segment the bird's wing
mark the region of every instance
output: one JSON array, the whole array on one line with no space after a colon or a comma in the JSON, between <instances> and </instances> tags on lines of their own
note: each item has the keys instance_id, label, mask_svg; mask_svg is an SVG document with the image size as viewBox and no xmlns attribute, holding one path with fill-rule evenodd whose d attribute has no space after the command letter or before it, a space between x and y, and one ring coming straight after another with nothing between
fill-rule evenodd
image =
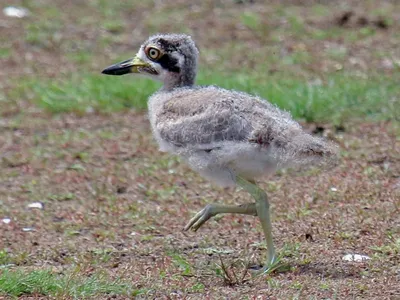
<instances>
[{"instance_id":1,"label":"bird's wing","mask_svg":"<svg viewBox=\"0 0 400 300\"><path fill-rule=\"evenodd\" d=\"M156 123L156 127L161 137L165 140L177 146L183 147L200 148L206 148L224 141L242 141L247 139L252 129L252 125L244 115L236 104L237 100L233 96L229 97L224 90L213 88L204 89L190 90L173 93L170 99L164 103L162 110L157 114Z\"/></svg>"},{"instance_id":2,"label":"bird's wing","mask_svg":"<svg viewBox=\"0 0 400 300\"><path fill-rule=\"evenodd\" d=\"M271 104L260 99L243 93L238 93L216 88L205 89L181 91L173 93L156 116L156 127L162 139L176 146L204 150L217 148L225 141L242 141L257 144L263 149L273 148L273 155L282 165L307 164L315 160L320 161L335 156L336 151L334 146L319 138L310 135L303 131L300 125L292 119L288 113L281 111Z\"/></svg>"}]
</instances>

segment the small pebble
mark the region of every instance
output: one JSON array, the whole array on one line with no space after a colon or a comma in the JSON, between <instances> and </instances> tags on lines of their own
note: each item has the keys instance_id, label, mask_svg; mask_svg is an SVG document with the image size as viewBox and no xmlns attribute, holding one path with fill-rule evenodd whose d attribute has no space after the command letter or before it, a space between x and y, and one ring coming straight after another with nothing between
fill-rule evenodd
<instances>
[{"instance_id":1,"label":"small pebble","mask_svg":"<svg viewBox=\"0 0 400 300\"><path fill-rule=\"evenodd\" d=\"M4 15L11 17L21 18L25 17L29 15L29 10L25 9L27 8L20 7L8 6L9 7L5 7L3 10Z\"/></svg>"},{"instance_id":2,"label":"small pebble","mask_svg":"<svg viewBox=\"0 0 400 300\"><path fill-rule=\"evenodd\" d=\"M43 209L44 206L43 205L41 202L32 202L34 203L30 203L27 207L33 209Z\"/></svg>"},{"instance_id":3,"label":"small pebble","mask_svg":"<svg viewBox=\"0 0 400 300\"><path fill-rule=\"evenodd\" d=\"M25 232L29 232L34 231L34 228L30 227L29 227L22 228L22 231Z\"/></svg>"},{"instance_id":4,"label":"small pebble","mask_svg":"<svg viewBox=\"0 0 400 300\"><path fill-rule=\"evenodd\" d=\"M2 222L5 224L9 224L11 221L11 219L9 218L6 218L2 219Z\"/></svg>"},{"instance_id":5,"label":"small pebble","mask_svg":"<svg viewBox=\"0 0 400 300\"><path fill-rule=\"evenodd\" d=\"M347 254L341 258L345 261L358 262L362 262L370 259L371 258L365 255L355 254Z\"/></svg>"}]
</instances>

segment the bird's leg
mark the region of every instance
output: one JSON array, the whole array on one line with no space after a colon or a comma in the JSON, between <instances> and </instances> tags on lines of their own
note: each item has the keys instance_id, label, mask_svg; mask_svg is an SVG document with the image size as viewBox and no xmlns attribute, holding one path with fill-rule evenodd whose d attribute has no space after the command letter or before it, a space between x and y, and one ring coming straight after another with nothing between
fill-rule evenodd
<instances>
[{"instance_id":1,"label":"bird's leg","mask_svg":"<svg viewBox=\"0 0 400 300\"><path fill-rule=\"evenodd\" d=\"M184 228L184 230L192 229L196 231L209 219L214 216L221 213L226 213L241 214L252 215L256 216L257 214L256 207L256 203L247 203L249 204L237 205L239 206L229 205L209 204L203 209L194 216Z\"/></svg>"},{"instance_id":2,"label":"bird's leg","mask_svg":"<svg viewBox=\"0 0 400 300\"><path fill-rule=\"evenodd\" d=\"M277 261L272 235L272 228L269 209L270 207L268 199L266 193L254 183L247 180L238 176L236 178L238 184L247 191L251 194L256 201L256 210L263 229L266 240L267 246L268 255L266 264L263 268L260 273L267 273L273 268Z\"/></svg>"}]
</instances>

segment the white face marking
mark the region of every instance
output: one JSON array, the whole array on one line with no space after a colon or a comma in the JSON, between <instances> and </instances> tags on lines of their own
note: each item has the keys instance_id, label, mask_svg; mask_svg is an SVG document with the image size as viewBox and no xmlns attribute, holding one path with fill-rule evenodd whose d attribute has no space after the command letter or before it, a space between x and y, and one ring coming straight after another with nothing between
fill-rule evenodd
<instances>
[{"instance_id":1,"label":"white face marking","mask_svg":"<svg viewBox=\"0 0 400 300\"><path fill-rule=\"evenodd\" d=\"M184 57L178 53L176 52L175 52L171 55L174 57L179 60L177 61L179 62L178 65L181 69L184 64Z\"/></svg>"},{"instance_id":2,"label":"white face marking","mask_svg":"<svg viewBox=\"0 0 400 300\"><path fill-rule=\"evenodd\" d=\"M142 60L147 62L148 60L148 59L144 51L143 47L142 46L137 54L138 57Z\"/></svg>"},{"instance_id":3,"label":"white face marking","mask_svg":"<svg viewBox=\"0 0 400 300\"><path fill-rule=\"evenodd\" d=\"M150 74L146 72L140 73L143 75L148 76L154 79L158 80L162 80L161 76L160 76L162 71L163 71L159 64L156 63L150 60L145 53L143 47L141 47L137 54L137 57L144 62L148 63L153 69L157 71L158 75ZM139 70L140 72L140 67Z\"/></svg>"},{"instance_id":4,"label":"white face marking","mask_svg":"<svg viewBox=\"0 0 400 300\"><path fill-rule=\"evenodd\" d=\"M176 74L171 73L161 67L161 65L156 62L153 61L148 58L144 51L144 47L141 47L137 54L137 57L150 65L157 71L158 75L155 75L144 72L142 74L144 75L165 83L169 82L171 79L173 80L175 79L171 78L176 76ZM179 60L179 64L182 65L183 63L183 57L174 53L169 55L173 55Z\"/></svg>"}]
</instances>

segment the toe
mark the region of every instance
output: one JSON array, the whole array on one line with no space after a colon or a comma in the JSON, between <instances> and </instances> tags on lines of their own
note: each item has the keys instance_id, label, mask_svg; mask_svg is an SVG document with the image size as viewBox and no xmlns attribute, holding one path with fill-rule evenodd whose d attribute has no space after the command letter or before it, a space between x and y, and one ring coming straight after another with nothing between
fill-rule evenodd
<instances>
[{"instance_id":1,"label":"toe","mask_svg":"<svg viewBox=\"0 0 400 300\"><path fill-rule=\"evenodd\" d=\"M207 205L207 206L195 215L188 223L184 228L184 231L191 229L194 231L196 231L209 219L214 215L212 210L212 206L211 205Z\"/></svg>"},{"instance_id":2,"label":"toe","mask_svg":"<svg viewBox=\"0 0 400 300\"><path fill-rule=\"evenodd\" d=\"M192 227L193 231L197 231L208 219L208 217L204 215L200 217L197 221Z\"/></svg>"},{"instance_id":3,"label":"toe","mask_svg":"<svg viewBox=\"0 0 400 300\"><path fill-rule=\"evenodd\" d=\"M185 231L190 230L188 229L193 228L194 224L200 219L203 214L204 208L203 210L197 213L188 223L184 228Z\"/></svg>"}]
</instances>

